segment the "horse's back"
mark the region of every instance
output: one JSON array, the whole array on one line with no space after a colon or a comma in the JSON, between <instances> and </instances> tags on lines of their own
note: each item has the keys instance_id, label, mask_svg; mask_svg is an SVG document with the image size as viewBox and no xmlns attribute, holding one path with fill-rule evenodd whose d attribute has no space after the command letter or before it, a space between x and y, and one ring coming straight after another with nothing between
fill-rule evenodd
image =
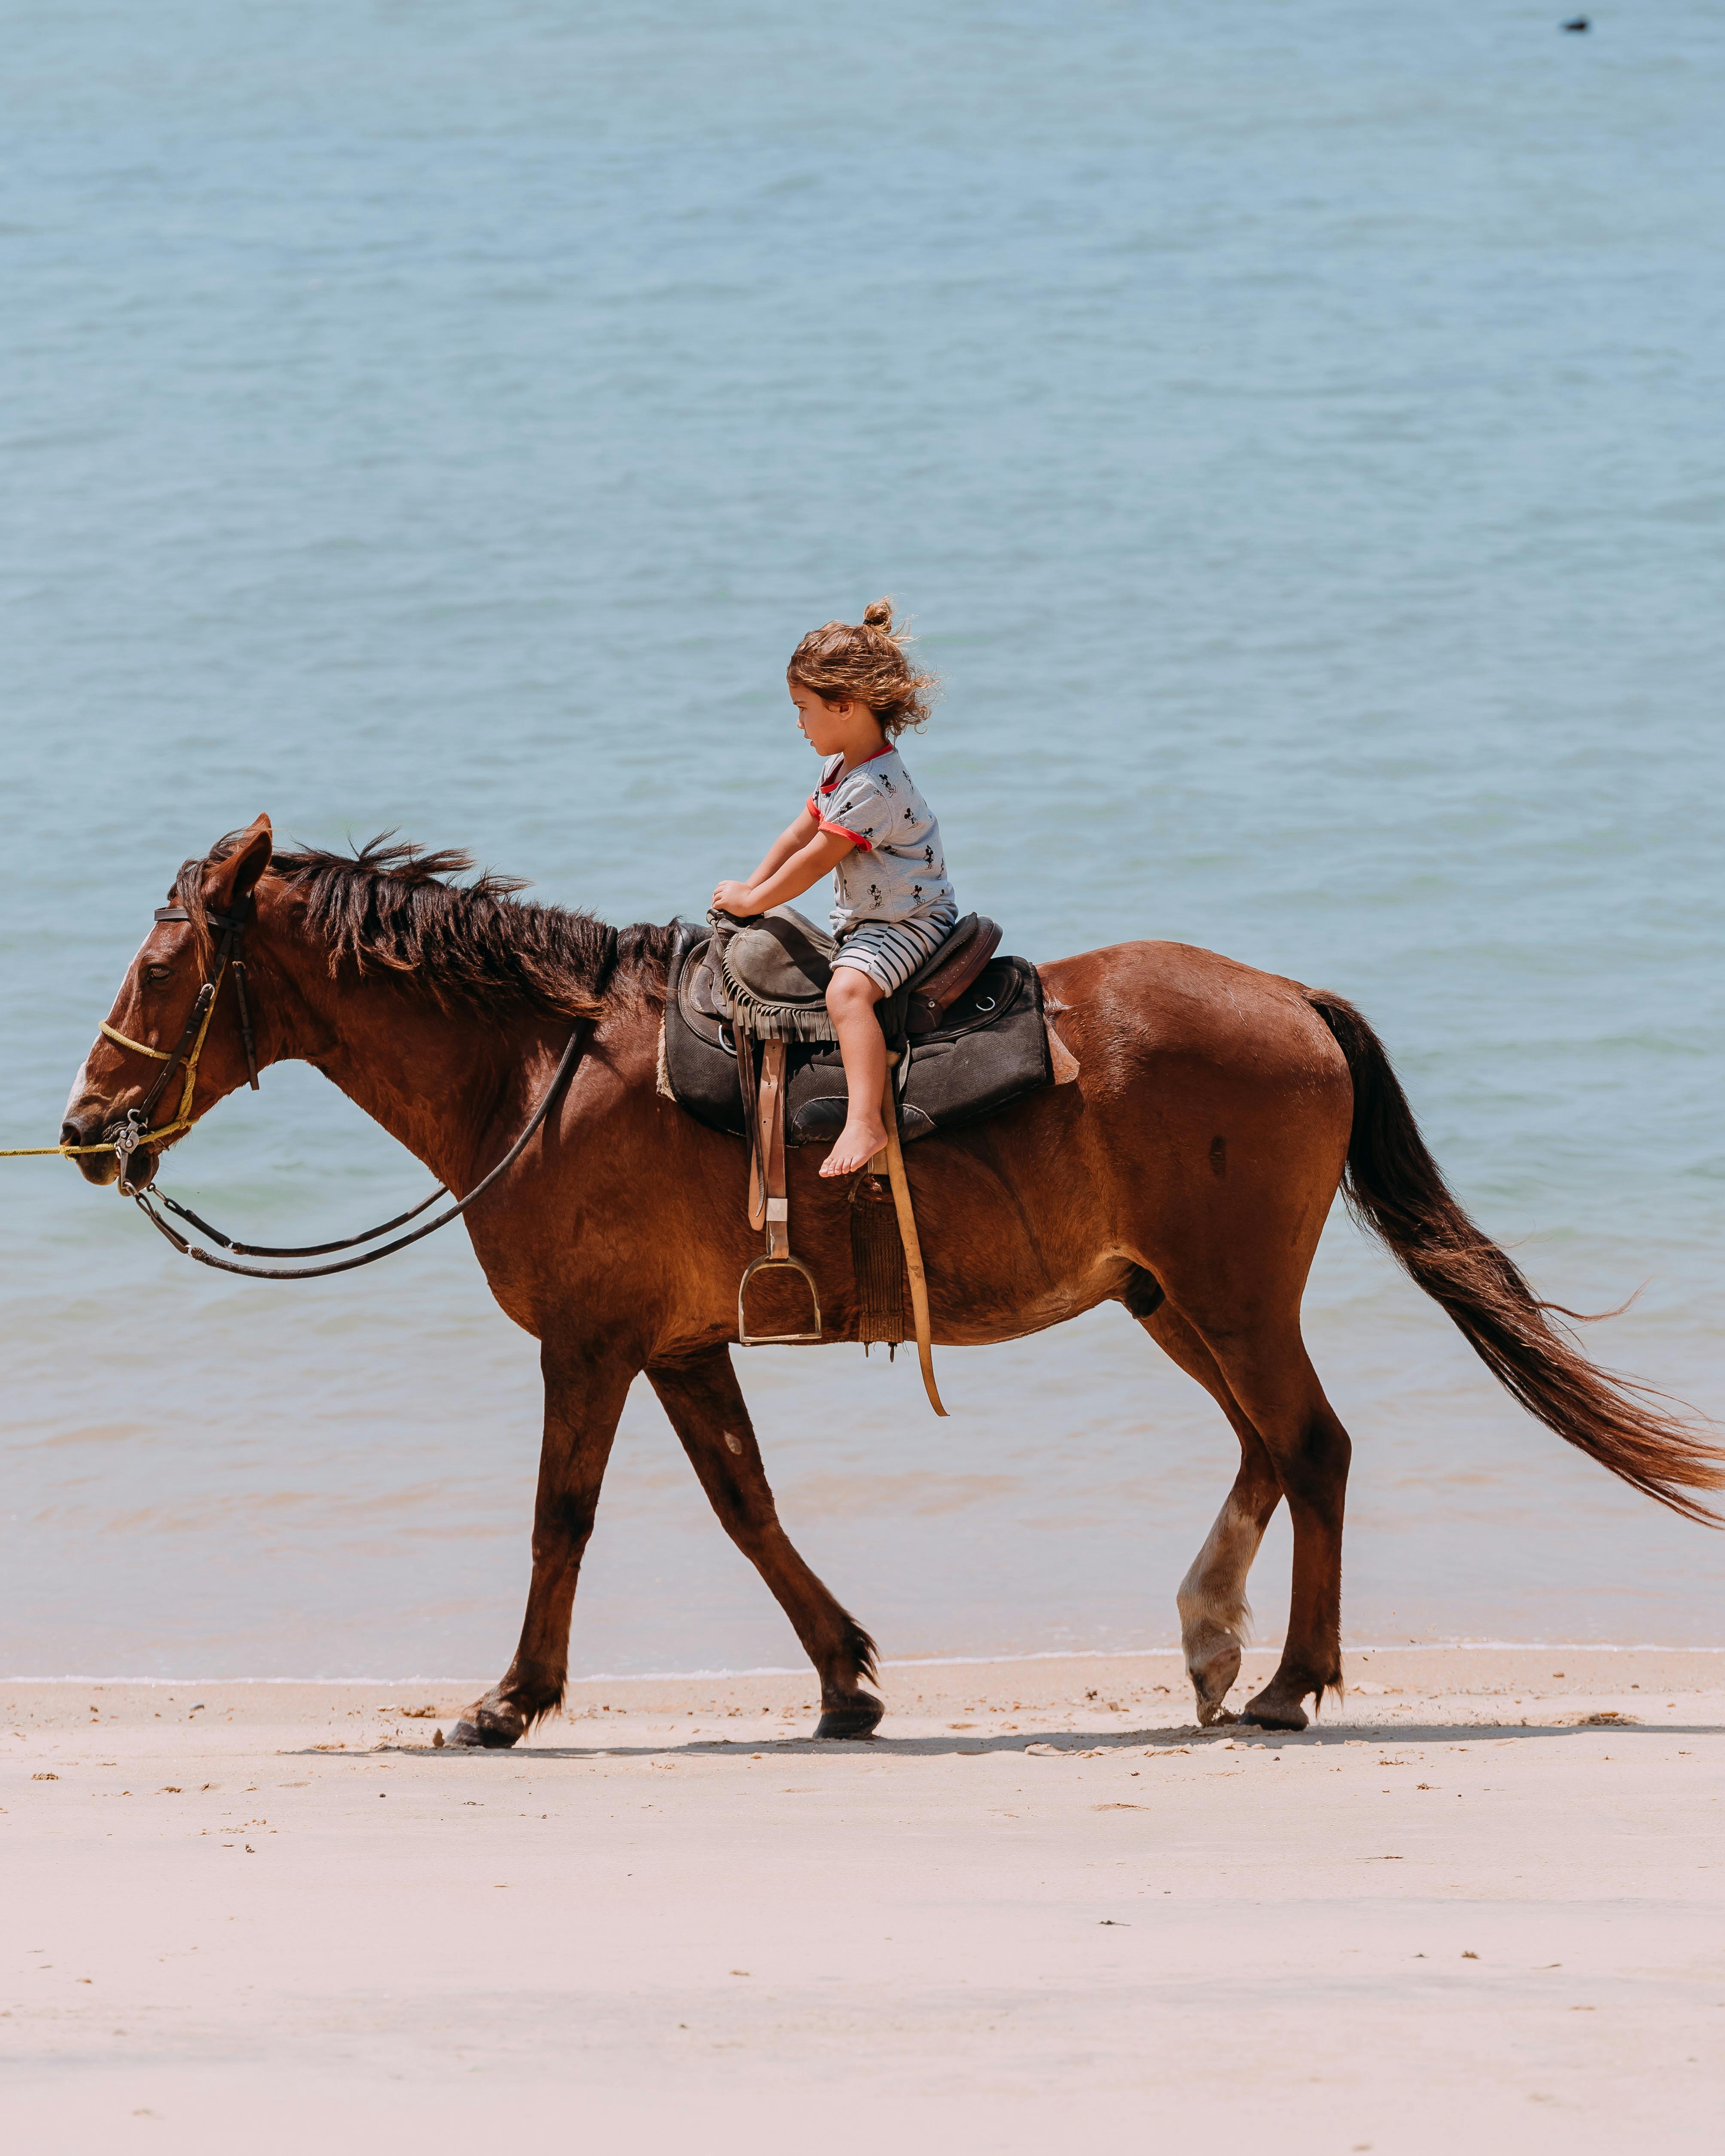
<instances>
[{"instance_id":1,"label":"horse's back","mask_svg":"<svg viewBox=\"0 0 1725 2156\"><path fill-rule=\"evenodd\" d=\"M1087 1048L1117 1079L1147 1075L1162 1083L1180 1065L1255 1092L1281 1092L1291 1085L1323 1098L1352 1103L1346 1060L1303 984L1196 946L1166 941L1137 941L1110 946L1040 966L1050 1010L1082 1065Z\"/></svg>"}]
</instances>

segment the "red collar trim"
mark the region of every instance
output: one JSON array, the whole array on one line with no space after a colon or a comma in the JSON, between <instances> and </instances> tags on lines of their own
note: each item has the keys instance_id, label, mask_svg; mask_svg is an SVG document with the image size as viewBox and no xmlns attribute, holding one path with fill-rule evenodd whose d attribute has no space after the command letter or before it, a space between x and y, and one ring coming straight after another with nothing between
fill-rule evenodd
<instances>
[{"instance_id":1,"label":"red collar trim","mask_svg":"<svg viewBox=\"0 0 1725 2156\"><path fill-rule=\"evenodd\" d=\"M823 793L832 792L849 774L842 768L842 752L839 752L841 759L840 768L830 780L822 781L819 790ZM852 767L852 770L860 769L866 763L893 752L895 745L889 742L879 751L871 753L869 757L860 760L858 765Z\"/></svg>"}]
</instances>

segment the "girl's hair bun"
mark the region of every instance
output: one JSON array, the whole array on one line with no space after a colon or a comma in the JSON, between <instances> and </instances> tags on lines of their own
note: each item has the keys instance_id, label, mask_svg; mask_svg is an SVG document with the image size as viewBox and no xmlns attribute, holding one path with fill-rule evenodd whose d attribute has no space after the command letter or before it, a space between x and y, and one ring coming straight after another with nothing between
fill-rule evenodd
<instances>
[{"instance_id":1,"label":"girl's hair bun","mask_svg":"<svg viewBox=\"0 0 1725 2156\"><path fill-rule=\"evenodd\" d=\"M804 636L792 655L788 675L829 702L840 698L856 698L867 704L889 738L925 723L939 684L932 675L917 670L906 653L906 632L895 627L891 598L883 597L865 607L860 625L832 621Z\"/></svg>"}]
</instances>

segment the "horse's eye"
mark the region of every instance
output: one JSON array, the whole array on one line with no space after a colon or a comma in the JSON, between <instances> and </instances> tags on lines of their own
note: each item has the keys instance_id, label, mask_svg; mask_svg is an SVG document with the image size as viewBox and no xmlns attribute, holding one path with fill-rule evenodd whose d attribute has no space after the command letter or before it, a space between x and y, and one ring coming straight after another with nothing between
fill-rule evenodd
<instances>
[{"instance_id":1,"label":"horse's eye","mask_svg":"<svg viewBox=\"0 0 1725 2156\"><path fill-rule=\"evenodd\" d=\"M151 986L159 986L165 984L172 978L174 970L172 966L162 964L151 964L144 969L145 980Z\"/></svg>"}]
</instances>

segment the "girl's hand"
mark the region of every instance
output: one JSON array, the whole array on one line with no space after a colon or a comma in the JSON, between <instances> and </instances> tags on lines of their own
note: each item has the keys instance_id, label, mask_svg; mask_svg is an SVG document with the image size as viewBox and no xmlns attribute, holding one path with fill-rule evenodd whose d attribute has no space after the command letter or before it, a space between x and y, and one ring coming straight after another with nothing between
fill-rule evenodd
<instances>
[{"instance_id":1,"label":"girl's hand","mask_svg":"<svg viewBox=\"0 0 1725 2156\"><path fill-rule=\"evenodd\" d=\"M747 918L760 911L752 886L737 880L724 880L714 888L711 901L714 910L728 913L738 918Z\"/></svg>"}]
</instances>

